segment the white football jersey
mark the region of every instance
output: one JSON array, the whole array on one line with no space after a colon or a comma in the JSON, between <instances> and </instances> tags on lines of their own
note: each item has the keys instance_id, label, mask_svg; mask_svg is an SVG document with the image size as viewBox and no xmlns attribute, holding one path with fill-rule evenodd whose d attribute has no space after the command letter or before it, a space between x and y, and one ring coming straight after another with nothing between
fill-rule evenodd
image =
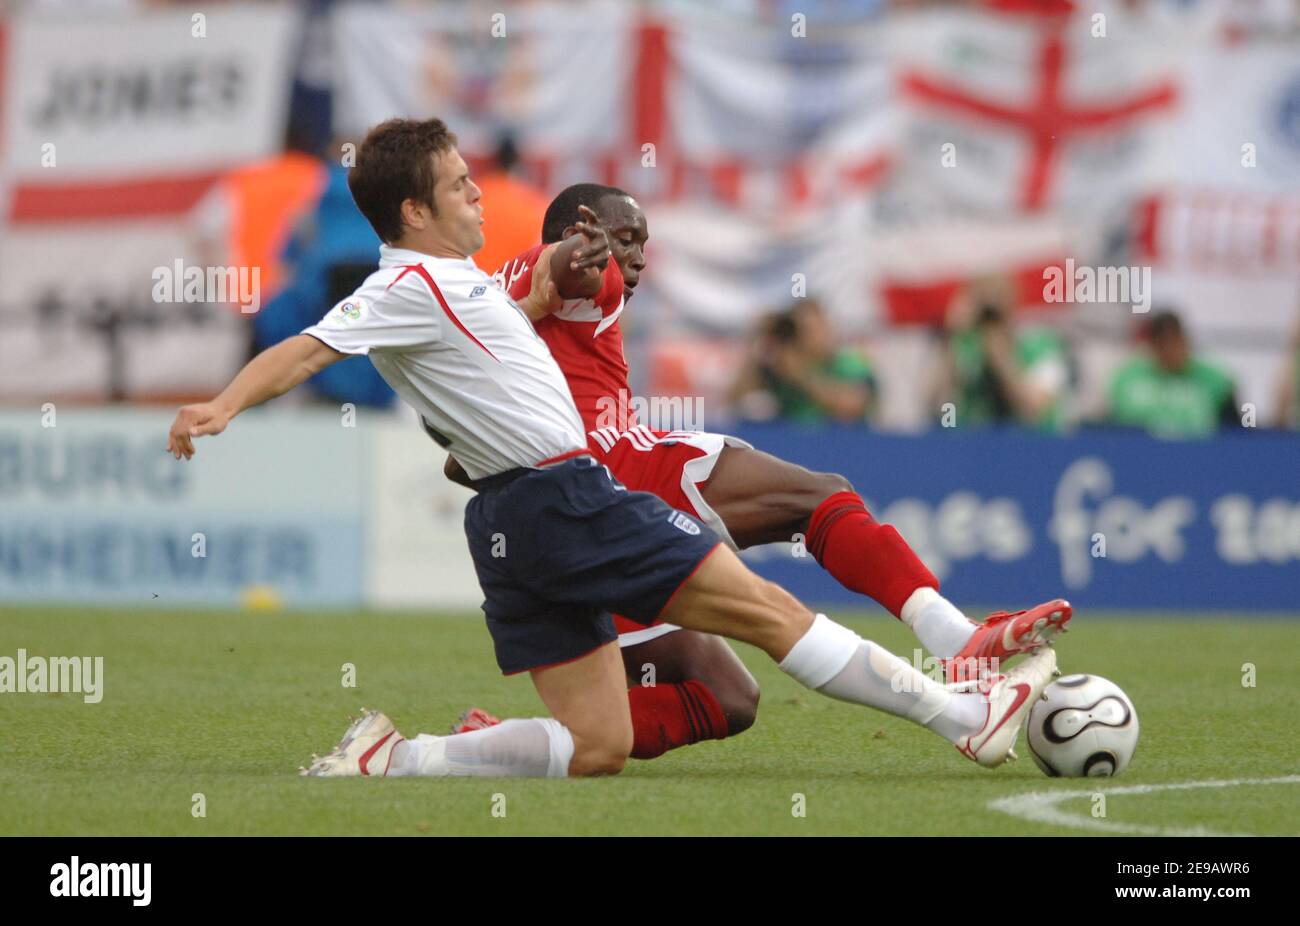
<instances>
[{"instance_id":1,"label":"white football jersey","mask_svg":"<svg viewBox=\"0 0 1300 926\"><path fill-rule=\"evenodd\" d=\"M397 394L422 416L427 431L446 447L473 479L537 463L587 446L585 433L563 373L523 312L471 259L442 258L382 245L380 266L355 293L334 306L321 322L303 331L342 353L366 355Z\"/></svg>"}]
</instances>

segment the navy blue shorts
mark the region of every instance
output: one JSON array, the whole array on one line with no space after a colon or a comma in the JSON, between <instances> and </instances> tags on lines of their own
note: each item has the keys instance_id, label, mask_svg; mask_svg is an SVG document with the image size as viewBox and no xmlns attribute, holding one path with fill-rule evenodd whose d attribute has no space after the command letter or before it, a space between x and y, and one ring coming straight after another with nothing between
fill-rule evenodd
<instances>
[{"instance_id":1,"label":"navy blue shorts","mask_svg":"<svg viewBox=\"0 0 1300 926\"><path fill-rule=\"evenodd\" d=\"M582 456L540 469L518 469L481 480L466 509L465 530L485 600L483 607L501 670L509 674L571 661L617 638L610 611L647 624L656 619L676 590L720 543L719 537L691 515L677 511L652 494L627 490L590 456Z\"/></svg>"}]
</instances>

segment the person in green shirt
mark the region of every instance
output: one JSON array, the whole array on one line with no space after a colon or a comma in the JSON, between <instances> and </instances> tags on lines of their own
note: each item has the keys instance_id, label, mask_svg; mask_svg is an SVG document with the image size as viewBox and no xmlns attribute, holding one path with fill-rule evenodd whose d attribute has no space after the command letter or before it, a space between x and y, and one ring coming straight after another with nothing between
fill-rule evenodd
<instances>
[{"instance_id":1,"label":"person in green shirt","mask_svg":"<svg viewBox=\"0 0 1300 926\"><path fill-rule=\"evenodd\" d=\"M1220 428L1240 426L1233 379L1214 365L1193 355L1179 316L1170 311L1161 311L1152 315L1144 329L1146 352L1123 365L1114 375L1109 388L1109 421L1114 424L1141 428L1153 435L1164 437L1197 437L1210 435Z\"/></svg>"},{"instance_id":2,"label":"person in green shirt","mask_svg":"<svg viewBox=\"0 0 1300 926\"><path fill-rule=\"evenodd\" d=\"M760 336L758 354L732 392L752 408L755 392L764 396L765 417L776 417L804 423L822 423L828 421L864 423L872 411L876 398L876 382L870 361L858 351L836 346L836 336L823 308L815 299L804 299L769 320Z\"/></svg>"},{"instance_id":3,"label":"person in green shirt","mask_svg":"<svg viewBox=\"0 0 1300 926\"><path fill-rule=\"evenodd\" d=\"M932 397L936 416L944 423L947 403L955 406L955 422L959 428L1013 422L1053 432L1063 430L1065 402L1072 374L1066 342L1059 333L1043 325L1012 325L1014 293L1010 282L999 278L978 281L958 294L948 315L942 361Z\"/></svg>"}]
</instances>

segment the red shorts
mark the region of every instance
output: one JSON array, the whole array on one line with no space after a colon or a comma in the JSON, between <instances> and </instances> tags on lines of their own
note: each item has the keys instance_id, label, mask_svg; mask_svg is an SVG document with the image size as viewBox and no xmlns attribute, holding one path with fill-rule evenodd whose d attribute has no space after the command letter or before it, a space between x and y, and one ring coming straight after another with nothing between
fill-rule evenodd
<instances>
[{"instance_id":1,"label":"red shorts","mask_svg":"<svg viewBox=\"0 0 1300 926\"><path fill-rule=\"evenodd\" d=\"M753 445L732 436L700 431L653 431L640 425L622 432L610 427L589 432L589 447L598 461L608 467L616 479L630 490L653 493L674 508L694 515L734 549L735 544L721 519L704 501L699 487L710 477L724 446L749 448ZM678 629L676 625L658 621L645 625L615 614L614 619L621 647L642 643Z\"/></svg>"}]
</instances>

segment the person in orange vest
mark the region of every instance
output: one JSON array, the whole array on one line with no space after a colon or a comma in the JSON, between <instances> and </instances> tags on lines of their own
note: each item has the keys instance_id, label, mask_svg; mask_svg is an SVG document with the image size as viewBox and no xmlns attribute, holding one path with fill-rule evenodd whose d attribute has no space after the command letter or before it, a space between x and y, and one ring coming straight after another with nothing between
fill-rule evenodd
<instances>
[{"instance_id":1,"label":"person in orange vest","mask_svg":"<svg viewBox=\"0 0 1300 926\"><path fill-rule=\"evenodd\" d=\"M511 259L534 246L540 234L544 216L549 200L538 190L515 174L519 164L519 155L512 136L502 135L497 149L493 168L481 178L475 176L475 183L480 189L482 202L487 203L483 213L485 246L473 257L479 269L491 274Z\"/></svg>"},{"instance_id":2,"label":"person in orange vest","mask_svg":"<svg viewBox=\"0 0 1300 926\"><path fill-rule=\"evenodd\" d=\"M195 210L201 260L204 264L250 268L258 285L260 304L264 306L280 289L284 281L280 257L296 222L312 207L326 186L328 170L321 158L309 152L291 126L284 149L273 156L235 168L220 179ZM231 308L238 313L242 307L232 303Z\"/></svg>"}]
</instances>

